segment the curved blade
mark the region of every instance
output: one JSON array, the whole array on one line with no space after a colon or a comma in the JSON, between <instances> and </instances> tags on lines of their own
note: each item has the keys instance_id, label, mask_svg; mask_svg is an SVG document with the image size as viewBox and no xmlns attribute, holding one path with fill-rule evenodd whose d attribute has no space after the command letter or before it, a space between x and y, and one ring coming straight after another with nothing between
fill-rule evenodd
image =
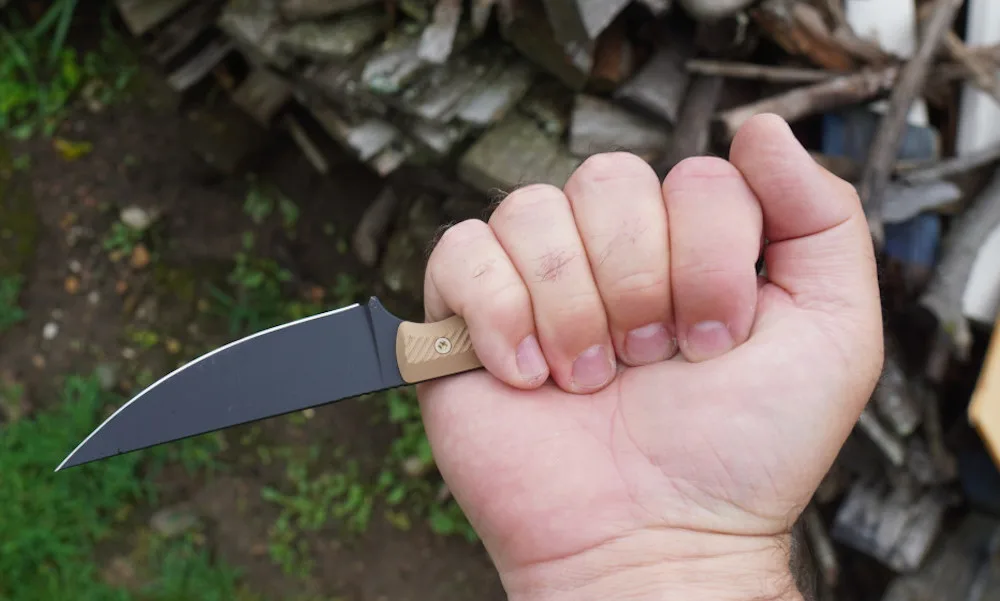
<instances>
[{"instance_id":1,"label":"curved blade","mask_svg":"<svg viewBox=\"0 0 1000 601\"><path fill-rule=\"evenodd\" d=\"M127 402L86 438L62 463L57 470L196 435L402 385L394 352L396 330L401 321L386 311L373 297L367 306L354 305L275 327L238 340L206 354L164 377Z\"/></svg>"}]
</instances>

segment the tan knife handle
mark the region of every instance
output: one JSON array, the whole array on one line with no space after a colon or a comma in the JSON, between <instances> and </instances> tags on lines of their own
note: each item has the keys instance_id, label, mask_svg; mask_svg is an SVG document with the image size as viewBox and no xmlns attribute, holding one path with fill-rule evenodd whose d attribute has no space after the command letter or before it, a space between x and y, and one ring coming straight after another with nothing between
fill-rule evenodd
<instances>
[{"instance_id":1,"label":"tan knife handle","mask_svg":"<svg viewBox=\"0 0 1000 601\"><path fill-rule=\"evenodd\" d=\"M456 315L439 322L427 323L404 322L398 327L396 343L396 353L399 370L404 382L415 383L479 368L483 366L474 351L465 321Z\"/></svg>"}]
</instances>

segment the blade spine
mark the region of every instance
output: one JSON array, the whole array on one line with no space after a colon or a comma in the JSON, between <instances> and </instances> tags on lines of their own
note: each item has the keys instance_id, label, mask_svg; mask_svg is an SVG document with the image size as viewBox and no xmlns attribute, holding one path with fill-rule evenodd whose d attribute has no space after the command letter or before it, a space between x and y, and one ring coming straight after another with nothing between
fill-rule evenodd
<instances>
[{"instance_id":1,"label":"blade spine","mask_svg":"<svg viewBox=\"0 0 1000 601\"><path fill-rule=\"evenodd\" d=\"M59 472L77 452L107 424L128 407L165 381L185 370L229 348L275 331L350 310L362 306L357 303L325 312L319 313L269 328L232 341L198 357L166 374L140 392L117 409L97 427L69 453L54 471Z\"/></svg>"}]
</instances>

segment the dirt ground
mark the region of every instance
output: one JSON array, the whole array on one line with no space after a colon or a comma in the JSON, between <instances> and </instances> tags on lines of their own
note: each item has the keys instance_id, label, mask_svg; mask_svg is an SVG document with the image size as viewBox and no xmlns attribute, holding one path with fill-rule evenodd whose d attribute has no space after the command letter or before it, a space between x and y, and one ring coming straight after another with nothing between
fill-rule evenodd
<instances>
[{"instance_id":1,"label":"dirt ground","mask_svg":"<svg viewBox=\"0 0 1000 601\"><path fill-rule=\"evenodd\" d=\"M131 102L111 106L96 115L80 109L55 136L93 144L91 152L68 161L47 138L8 146L8 160L30 158L30 167L17 172L8 184L7 198L21 198L17 215L27 223L38 217L35 250L18 258L27 282L20 301L28 318L8 333L0 353L0 367L25 386L27 405L37 410L53 400L63 377L100 368L114 378L109 384L123 393L232 338L221 320L205 318L206 285L222 283L246 231L253 231L261 250L295 275L291 287L303 291L332 285L340 274L348 274L362 285L360 296L376 293L401 315L418 315L419 305L390 295L373 271L362 268L343 247L343 238L382 185L377 178L347 161L322 178L285 140L277 140L259 161L260 175L274 181L301 210L293 240L275 221L257 227L242 209L248 186L245 174L221 174L191 150L204 127L158 93L150 93ZM210 548L223 560L244 570L250 585L269 599L311 598L365 600L420 600L504 599L501 585L482 547L458 537L439 537L418 520L408 530L392 527L376 506L369 529L357 538L327 529L311 537L316 568L309 579L285 574L266 552L269 533L279 509L261 498L260 490L283 479L280 467L256 461L254 451L233 443L222 455L225 471L192 475L179 466L170 466L158 476L167 503L189 506L206 521ZM363 465L376 465L395 434L385 421L372 425L380 410L359 400L321 407L307 423L298 426L279 418L260 424L263 439L275 447L319 443L324 452L342 445ZM149 257L116 256L101 245L123 207L137 206L159 216L149 231ZM107 548L102 570L112 575L126 553L132 533L122 532L120 546ZM147 348L137 342L136 332L155 331L162 341Z\"/></svg>"}]
</instances>

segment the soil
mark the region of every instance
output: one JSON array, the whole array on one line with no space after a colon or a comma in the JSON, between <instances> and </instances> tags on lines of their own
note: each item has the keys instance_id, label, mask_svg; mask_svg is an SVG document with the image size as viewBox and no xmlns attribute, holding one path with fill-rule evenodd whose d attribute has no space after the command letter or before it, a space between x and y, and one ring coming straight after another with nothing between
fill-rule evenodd
<instances>
[{"instance_id":1,"label":"soil","mask_svg":"<svg viewBox=\"0 0 1000 601\"><path fill-rule=\"evenodd\" d=\"M188 358L229 341L233 335L217 320L206 320L198 307L209 282L221 283L242 243L244 231L252 230L267 254L295 274L293 285L305 292L315 285L329 286L339 274L349 273L401 316L421 315L418 302L389 294L374 271L363 267L343 247L342 232L349 232L382 184L376 176L345 160L322 177L284 139L276 139L254 164L262 177L274 182L301 210L294 240L279 226L256 227L242 209L247 190L246 172L222 173L206 163L196 150L205 127L204 114L193 121L189 109L156 91L130 102L113 105L96 114L80 109L69 118L55 136L93 144L91 152L72 161L61 156L49 138L9 145L7 161L28 154L31 167L14 173L0 193L5 202L20 194L21 237L38 224L32 251L18 250L19 271L26 277L21 303L28 317L5 335L0 360L4 373L25 385L28 403L36 410L56 401L61 380L68 374L89 373L100 365L116 375L115 389L129 391L145 378L158 377ZM212 476L193 476L173 465L158 476L167 503L189 502L207 521L211 547L222 559L243 570L251 587L271 599L291 599L307 593L324 599L403 600L504 599L502 587L481 545L435 535L418 520L405 532L378 518L356 539L328 532L314 538L315 576L306 580L284 574L265 552L269 533L278 509L260 498L260 489L283 478L278 468L244 460L227 462L228 471ZM320 444L325 448L343 445L362 465L379 463L393 434L386 423L372 425L374 408L362 402L348 401L317 409L314 419L299 427L277 418L260 424L266 438L273 445ZM128 256L113 258L101 243L123 207L138 206L157 215L148 245L151 261L137 268ZM146 350L129 338L135 330L152 330L180 345L157 344ZM56 324L59 332L49 341L43 336L48 324ZM111 550L105 560L111 564L127 549ZM3 252L10 263L13 252L9 246Z\"/></svg>"}]
</instances>

